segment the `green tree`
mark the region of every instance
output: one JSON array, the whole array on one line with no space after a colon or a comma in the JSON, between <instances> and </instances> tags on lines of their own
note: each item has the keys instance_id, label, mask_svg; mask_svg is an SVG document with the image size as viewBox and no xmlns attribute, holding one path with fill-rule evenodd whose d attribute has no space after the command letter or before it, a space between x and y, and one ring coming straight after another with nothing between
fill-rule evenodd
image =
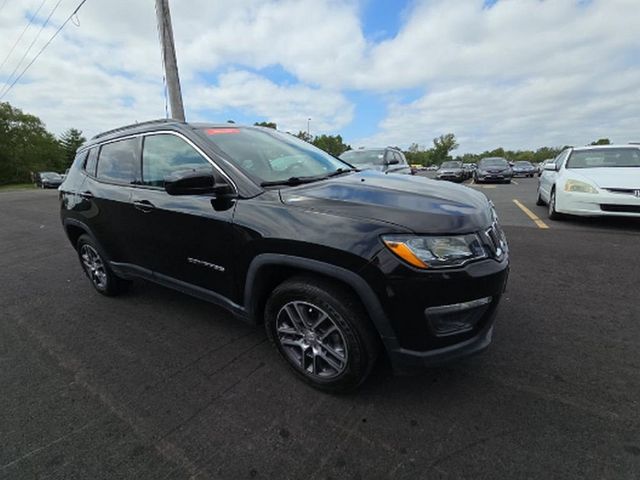
<instances>
[{"instance_id":1,"label":"green tree","mask_svg":"<svg viewBox=\"0 0 640 480\"><path fill-rule=\"evenodd\" d=\"M275 129L277 129L277 127L276 123L272 122L255 122L254 125L256 126L260 126Z\"/></svg>"},{"instance_id":2,"label":"green tree","mask_svg":"<svg viewBox=\"0 0 640 480\"><path fill-rule=\"evenodd\" d=\"M77 150L86 142L86 138L82 135L82 131L74 128L70 128L61 135L59 141L62 151L63 161L62 170L65 170L70 167L75 157Z\"/></svg>"},{"instance_id":3,"label":"green tree","mask_svg":"<svg viewBox=\"0 0 640 480\"><path fill-rule=\"evenodd\" d=\"M63 157L60 145L54 136L46 130L44 123L38 117L23 112L19 109L13 107L8 103L0 103L0 184L27 182L31 181L31 172L59 169Z\"/></svg>"},{"instance_id":4,"label":"green tree","mask_svg":"<svg viewBox=\"0 0 640 480\"><path fill-rule=\"evenodd\" d=\"M300 130L297 134L293 135L296 136L298 138L303 140L309 143L312 143L314 138L305 131Z\"/></svg>"},{"instance_id":5,"label":"green tree","mask_svg":"<svg viewBox=\"0 0 640 480\"><path fill-rule=\"evenodd\" d=\"M590 145L610 145L611 143L611 141L607 138L601 138L596 141L591 143Z\"/></svg>"},{"instance_id":6,"label":"green tree","mask_svg":"<svg viewBox=\"0 0 640 480\"><path fill-rule=\"evenodd\" d=\"M433 146L431 155L434 163L440 164L445 161L451 159L450 153L459 146L453 133L447 133L433 139Z\"/></svg>"},{"instance_id":7,"label":"green tree","mask_svg":"<svg viewBox=\"0 0 640 480\"><path fill-rule=\"evenodd\" d=\"M407 151L404 152L406 158L409 164L427 166L432 164L433 162L432 150L428 150L416 143L412 143Z\"/></svg>"},{"instance_id":8,"label":"green tree","mask_svg":"<svg viewBox=\"0 0 640 480\"><path fill-rule=\"evenodd\" d=\"M323 135L325 134L315 137L312 142L315 146L327 152L332 155L338 156L346 151L351 149L351 146L344 143L341 135Z\"/></svg>"}]
</instances>

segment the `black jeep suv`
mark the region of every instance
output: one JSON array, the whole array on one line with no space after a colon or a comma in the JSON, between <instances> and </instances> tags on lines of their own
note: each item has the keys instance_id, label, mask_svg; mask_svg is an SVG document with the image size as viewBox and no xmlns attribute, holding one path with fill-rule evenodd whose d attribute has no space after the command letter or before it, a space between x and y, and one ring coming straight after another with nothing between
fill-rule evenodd
<instances>
[{"instance_id":1,"label":"black jeep suv","mask_svg":"<svg viewBox=\"0 0 640 480\"><path fill-rule=\"evenodd\" d=\"M373 171L361 171L294 137L265 128L195 124L164 120L126 127L98 135L81 148L60 190L62 224L94 289L108 296L122 291L134 277L147 279L221 305L248 322L265 324L267 334L284 360L302 378L319 389L338 391L358 386L370 372L382 346L397 371L406 372L484 350L491 341L495 312L506 283L508 268L507 244L492 206L484 195L465 187L407 175L388 175Z\"/></svg>"}]
</instances>

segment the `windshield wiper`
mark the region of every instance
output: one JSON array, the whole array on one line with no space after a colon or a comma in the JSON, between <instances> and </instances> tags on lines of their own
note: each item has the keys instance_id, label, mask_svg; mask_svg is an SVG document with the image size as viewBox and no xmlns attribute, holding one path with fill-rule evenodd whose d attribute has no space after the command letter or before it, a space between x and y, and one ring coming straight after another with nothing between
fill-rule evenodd
<instances>
[{"instance_id":1,"label":"windshield wiper","mask_svg":"<svg viewBox=\"0 0 640 480\"><path fill-rule=\"evenodd\" d=\"M342 167L339 168L333 172L328 174L325 178L327 178L331 177L350 172L357 171L357 169L353 168L341 168Z\"/></svg>"},{"instance_id":2,"label":"windshield wiper","mask_svg":"<svg viewBox=\"0 0 640 480\"><path fill-rule=\"evenodd\" d=\"M290 177L286 179L271 181L263 181L260 185L264 187L271 186L279 186L283 185L290 186L294 186L302 184L309 183L322 180L338 175L354 171L357 171L357 169L345 168L339 168L336 170L328 174L315 176L299 177Z\"/></svg>"},{"instance_id":3,"label":"windshield wiper","mask_svg":"<svg viewBox=\"0 0 640 480\"><path fill-rule=\"evenodd\" d=\"M283 185L294 186L306 183L310 183L316 181L326 178L326 176L315 176L313 177L291 177L287 179L278 180L272 181L263 181L260 185L264 187L269 186L278 186Z\"/></svg>"}]
</instances>

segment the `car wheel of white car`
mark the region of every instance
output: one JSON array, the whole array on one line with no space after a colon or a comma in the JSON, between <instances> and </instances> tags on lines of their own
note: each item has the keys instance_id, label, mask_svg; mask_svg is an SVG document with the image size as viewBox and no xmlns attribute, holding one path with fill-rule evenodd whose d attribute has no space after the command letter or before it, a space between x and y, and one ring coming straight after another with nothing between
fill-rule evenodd
<instances>
[{"instance_id":1,"label":"car wheel of white car","mask_svg":"<svg viewBox=\"0 0 640 480\"><path fill-rule=\"evenodd\" d=\"M537 195L536 205L541 206L545 205L544 204L544 202L541 196L539 189L538 188Z\"/></svg>"},{"instance_id":2,"label":"car wheel of white car","mask_svg":"<svg viewBox=\"0 0 640 480\"><path fill-rule=\"evenodd\" d=\"M556 211L556 194L555 189L552 189L551 191L549 200L548 205L548 218L552 220L557 220L561 219L561 215Z\"/></svg>"}]
</instances>

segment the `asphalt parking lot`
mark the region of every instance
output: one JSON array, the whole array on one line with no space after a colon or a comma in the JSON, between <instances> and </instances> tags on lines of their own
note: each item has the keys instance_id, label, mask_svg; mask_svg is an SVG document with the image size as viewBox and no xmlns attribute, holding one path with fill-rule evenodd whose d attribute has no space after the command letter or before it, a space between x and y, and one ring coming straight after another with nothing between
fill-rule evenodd
<instances>
[{"instance_id":1,"label":"asphalt parking lot","mask_svg":"<svg viewBox=\"0 0 640 480\"><path fill-rule=\"evenodd\" d=\"M32 190L0 193L0 479L41 479L330 478L488 478L640 479L640 272L638 265L640 222L613 220L547 221L544 207L535 207L535 177L509 185L471 185L489 196L496 205L511 246L512 266L509 287L499 312L493 346L483 354L413 377L394 377L383 359L368 382L355 394L336 396L322 394L297 381L275 355L262 330L239 323L217 307L152 284L137 282L129 294L110 300L95 293L86 279L60 226L56 191Z\"/></svg>"}]
</instances>

